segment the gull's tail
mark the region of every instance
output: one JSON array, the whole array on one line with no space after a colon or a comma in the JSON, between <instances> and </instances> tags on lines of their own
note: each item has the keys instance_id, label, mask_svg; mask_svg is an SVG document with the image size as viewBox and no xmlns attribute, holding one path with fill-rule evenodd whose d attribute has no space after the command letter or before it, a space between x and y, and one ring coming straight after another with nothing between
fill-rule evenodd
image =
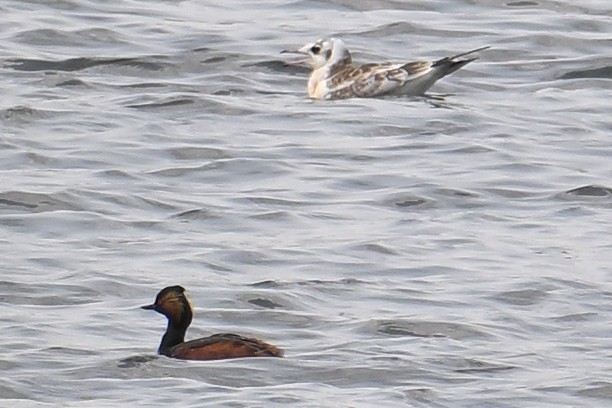
<instances>
[{"instance_id":1,"label":"gull's tail","mask_svg":"<svg viewBox=\"0 0 612 408\"><path fill-rule=\"evenodd\" d=\"M478 59L477 56L472 58L464 59L459 58L490 48L490 46L485 46L473 50L455 55L450 57L446 57L436 61L432 65L433 68L437 68L440 73L441 73L440 78L444 76L448 75L456 71L474 60Z\"/></svg>"}]
</instances>

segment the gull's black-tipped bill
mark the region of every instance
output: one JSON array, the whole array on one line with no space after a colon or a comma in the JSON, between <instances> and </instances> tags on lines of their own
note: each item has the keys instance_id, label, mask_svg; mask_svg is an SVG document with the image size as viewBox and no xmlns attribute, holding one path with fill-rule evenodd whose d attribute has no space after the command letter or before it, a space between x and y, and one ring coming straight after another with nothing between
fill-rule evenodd
<instances>
[{"instance_id":1,"label":"gull's black-tipped bill","mask_svg":"<svg viewBox=\"0 0 612 408\"><path fill-rule=\"evenodd\" d=\"M279 53L284 54L290 54L302 56L289 61L285 61L285 64L289 66L301 65L305 65L309 60L309 56L308 53L303 50L283 50Z\"/></svg>"}]
</instances>

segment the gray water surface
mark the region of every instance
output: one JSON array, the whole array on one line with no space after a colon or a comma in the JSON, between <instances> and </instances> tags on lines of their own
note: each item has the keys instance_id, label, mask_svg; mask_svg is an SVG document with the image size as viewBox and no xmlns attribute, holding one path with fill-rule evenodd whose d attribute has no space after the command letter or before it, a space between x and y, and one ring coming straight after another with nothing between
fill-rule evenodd
<instances>
[{"instance_id":1,"label":"gray water surface","mask_svg":"<svg viewBox=\"0 0 612 408\"><path fill-rule=\"evenodd\" d=\"M0 279L0 406L129 407L139 406L232 407L604 407L612 404L611 334L612 122L610 114L612 81L612 8L608 0L564 1L224 1L215 6L203 1L5 1L0 4L0 248L4 262ZM390 98L313 102L306 95L307 70L284 66L280 50L297 47L330 34L344 39L358 62L434 59L490 44L479 60L436 84L424 98ZM154 355L165 324L162 316L141 310L164 285L185 285L197 312L188 339L226 331L256 336L286 349L286 358L198 362L177 361Z\"/></svg>"}]
</instances>

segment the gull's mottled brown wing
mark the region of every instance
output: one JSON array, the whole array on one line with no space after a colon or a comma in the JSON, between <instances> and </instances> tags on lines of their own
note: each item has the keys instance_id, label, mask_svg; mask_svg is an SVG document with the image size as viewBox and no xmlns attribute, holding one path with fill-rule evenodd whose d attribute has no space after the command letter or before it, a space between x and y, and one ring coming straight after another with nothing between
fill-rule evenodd
<instances>
[{"instance_id":1,"label":"gull's mottled brown wing","mask_svg":"<svg viewBox=\"0 0 612 408\"><path fill-rule=\"evenodd\" d=\"M330 79L328 85L331 92L327 95L328 99L342 99L352 97L372 97L382 95L390 92L403 86L406 82L426 74L430 72L432 68L432 63L423 61L419 61L406 64L368 64L357 67L352 67L335 73Z\"/></svg>"},{"instance_id":2,"label":"gull's mottled brown wing","mask_svg":"<svg viewBox=\"0 0 612 408\"><path fill-rule=\"evenodd\" d=\"M404 71L407 76L404 80L404 82L408 81L408 80L417 78L430 72L433 67L433 63L428 61L416 61L408 63L402 65L399 69L400 71Z\"/></svg>"}]
</instances>

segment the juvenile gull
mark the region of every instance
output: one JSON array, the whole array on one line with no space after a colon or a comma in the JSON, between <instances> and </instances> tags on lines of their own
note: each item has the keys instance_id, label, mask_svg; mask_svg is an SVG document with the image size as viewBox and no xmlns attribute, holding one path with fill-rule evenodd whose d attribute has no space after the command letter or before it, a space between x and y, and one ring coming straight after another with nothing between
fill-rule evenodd
<instances>
[{"instance_id":1,"label":"juvenile gull","mask_svg":"<svg viewBox=\"0 0 612 408\"><path fill-rule=\"evenodd\" d=\"M402 64L386 63L372 63L361 65L354 64L350 53L342 40L335 38L326 38L306 45L298 50L285 50L281 53L292 53L299 54L303 57L288 64L304 64L310 66L312 70L308 83L308 95L314 99L343 99L353 97L374 97L384 95L421 95L439 79L454 72L479 57L461 58L489 48L483 47L435 61L416 61Z\"/></svg>"}]
</instances>

